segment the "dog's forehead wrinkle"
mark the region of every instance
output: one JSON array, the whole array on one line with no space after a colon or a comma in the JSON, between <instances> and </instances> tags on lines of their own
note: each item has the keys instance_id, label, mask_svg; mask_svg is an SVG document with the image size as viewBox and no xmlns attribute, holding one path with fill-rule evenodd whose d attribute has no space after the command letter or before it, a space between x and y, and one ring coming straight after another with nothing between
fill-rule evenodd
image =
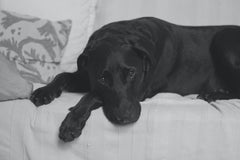
<instances>
[{"instance_id":1,"label":"dog's forehead wrinkle","mask_svg":"<svg viewBox=\"0 0 240 160\"><path fill-rule=\"evenodd\" d=\"M120 65L124 63L124 61L122 57L118 54L110 54L106 60L105 67L107 69L111 71L116 70L120 67Z\"/></svg>"}]
</instances>

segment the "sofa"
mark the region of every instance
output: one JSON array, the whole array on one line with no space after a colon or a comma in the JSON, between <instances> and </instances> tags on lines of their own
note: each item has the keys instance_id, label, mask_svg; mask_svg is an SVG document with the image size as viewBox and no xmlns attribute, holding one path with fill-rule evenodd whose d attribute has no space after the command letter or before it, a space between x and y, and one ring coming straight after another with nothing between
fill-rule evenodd
<instances>
[{"instance_id":1,"label":"sofa","mask_svg":"<svg viewBox=\"0 0 240 160\"><path fill-rule=\"evenodd\" d=\"M196 99L196 95L183 96L173 93L160 93L151 98L141 102L142 110L140 118L136 123L124 126L117 126L109 122L105 117L101 108L93 111L80 137L71 142L64 143L58 138L59 126L71 107L77 103L84 93L71 93L65 92L50 104L37 107L28 99L32 91L47 84L60 72L72 72L77 69L76 60L84 48L91 33L103 25L112 21L133 18L141 16L154 16L178 23L190 25L232 23L237 24L240 20L231 16L229 12L234 13L239 7L232 2L221 1L221 4L227 4L228 11L221 13L225 16L222 20L212 16L206 19L201 18L214 8L211 2L198 2L197 13L204 9L203 15L197 15L198 21L190 13L194 11L195 4L187 0L183 3L164 1L150 0L149 3L141 1L92 0L64 0L60 1L54 0L24 0L20 1L12 0L0 0L0 23L1 27L0 34L0 56L0 73L0 160L111 160L221 160L239 160L240 156L240 99L224 100L208 103L200 99ZM219 7L215 10L210 13L218 13L223 8ZM46 44L51 44L52 50L47 49ZM9 19L16 22L12 24L6 23ZM23 47L19 49L19 45L25 43ZM179 8L179 15L175 10ZM162 9L158 12L158 7ZM2 33L4 31L9 34Z\"/></svg>"}]
</instances>

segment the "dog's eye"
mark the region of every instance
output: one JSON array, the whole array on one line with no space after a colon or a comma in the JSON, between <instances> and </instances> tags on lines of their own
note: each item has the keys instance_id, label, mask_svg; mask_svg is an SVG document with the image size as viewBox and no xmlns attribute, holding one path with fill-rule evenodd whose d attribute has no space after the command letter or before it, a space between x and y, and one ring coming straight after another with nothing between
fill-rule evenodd
<instances>
[{"instance_id":1,"label":"dog's eye","mask_svg":"<svg viewBox=\"0 0 240 160\"><path fill-rule=\"evenodd\" d=\"M110 80L104 77L102 77L98 80L100 84L106 87L110 87L111 86L111 82L109 81Z\"/></svg>"},{"instance_id":2,"label":"dog's eye","mask_svg":"<svg viewBox=\"0 0 240 160\"><path fill-rule=\"evenodd\" d=\"M105 79L106 78L102 77L98 80L102 85L105 85L106 84Z\"/></svg>"},{"instance_id":3,"label":"dog's eye","mask_svg":"<svg viewBox=\"0 0 240 160\"><path fill-rule=\"evenodd\" d=\"M136 74L136 68L134 67L124 67L123 69L123 73L122 76L123 74L122 79L123 83L126 83L127 81L131 81L135 78Z\"/></svg>"},{"instance_id":4,"label":"dog's eye","mask_svg":"<svg viewBox=\"0 0 240 160\"><path fill-rule=\"evenodd\" d=\"M105 86L110 87L112 84L112 77L110 73L111 72L105 71L104 70L101 76L98 80L99 83Z\"/></svg>"},{"instance_id":5,"label":"dog's eye","mask_svg":"<svg viewBox=\"0 0 240 160\"><path fill-rule=\"evenodd\" d=\"M133 79L134 78L136 73L135 68L130 68L132 69L129 69L128 75L130 79Z\"/></svg>"}]
</instances>

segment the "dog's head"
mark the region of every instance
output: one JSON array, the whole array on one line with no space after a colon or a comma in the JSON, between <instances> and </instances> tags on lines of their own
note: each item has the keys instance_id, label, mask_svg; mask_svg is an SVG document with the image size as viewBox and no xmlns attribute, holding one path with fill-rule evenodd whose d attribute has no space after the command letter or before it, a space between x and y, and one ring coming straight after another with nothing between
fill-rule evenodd
<instances>
[{"instance_id":1,"label":"dog's head","mask_svg":"<svg viewBox=\"0 0 240 160\"><path fill-rule=\"evenodd\" d=\"M79 67L83 67L88 71L91 88L91 92L95 92L103 101L103 110L108 120L115 124L128 124L137 121L140 115L141 107L139 102L142 97L142 93L143 83L146 79L149 70L154 60L149 52L152 48L151 44L138 35L122 33L118 33L107 30L102 29L102 34L96 33L91 37L83 54L79 57L78 62Z\"/></svg>"}]
</instances>

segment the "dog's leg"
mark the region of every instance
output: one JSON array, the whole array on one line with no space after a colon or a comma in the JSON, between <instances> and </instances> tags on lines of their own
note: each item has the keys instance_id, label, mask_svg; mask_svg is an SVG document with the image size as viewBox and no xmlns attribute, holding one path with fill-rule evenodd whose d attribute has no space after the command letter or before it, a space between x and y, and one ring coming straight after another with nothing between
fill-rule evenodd
<instances>
[{"instance_id":1,"label":"dog's leg","mask_svg":"<svg viewBox=\"0 0 240 160\"><path fill-rule=\"evenodd\" d=\"M91 93L88 93L84 96L81 99L74 107L70 108L70 111L62 123L60 127L59 134L59 138L65 142L68 142L73 140L81 135L82 130L86 123L86 122L90 115L92 110L99 108L101 105L102 107L102 101L94 94L90 92Z\"/></svg>"},{"instance_id":2,"label":"dog's leg","mask_svg":"<svg viewBox=\"0 0 240 160\"><path fill-rule=\"evenodd\" d=\"M228 94L224 94L224 99L240 98L240 27L233 27L235 28L231 28L225 29L216 34L212 42L210 49L215 68L216 73L221 81L222 85L230 92Z\"/></svg>"},{"instance_id":3,"label":"dog's leg","mask_svg":"<svg viewBox=\"0 0 240 160\"><path fill-rule=\"evenodd\" d=\"M220 90L222 89L211 92L204 92L198 95L197 97L198 99L202 99L210 103L210 102L218 100L234 99L239 98L239 96L235 94L225 90Z\"/></svg>"},{"instance_id":4,"label":"dog's leg","mask_svg":"<svg viewBox=\"0 0 240 160\"><path fill-rule=\"evenodd\" d=\"M62 91L77 92L86 92L90 90L90 87L87 73L84 71L76 71L78 72L70 73L62 73L56 76L52 82L51 82L47 85L34 91L31 96L30 99L36 106L39 106L45 104L49 104L53 99L58 97L61 95Z\"/></svg>"}]
</instances>

